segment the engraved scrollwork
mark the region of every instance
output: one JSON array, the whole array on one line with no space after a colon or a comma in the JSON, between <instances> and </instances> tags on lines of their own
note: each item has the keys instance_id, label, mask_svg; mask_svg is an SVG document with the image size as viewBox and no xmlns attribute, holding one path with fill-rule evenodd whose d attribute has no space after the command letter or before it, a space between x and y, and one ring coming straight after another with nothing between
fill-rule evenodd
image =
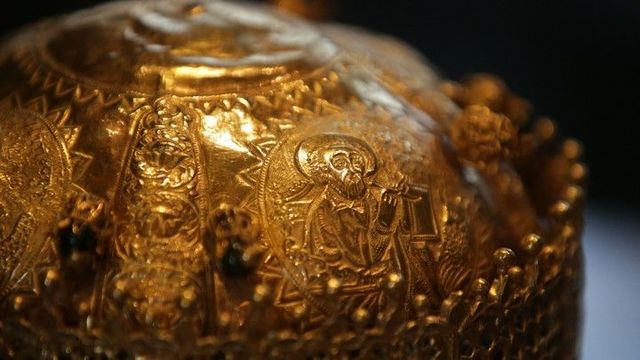
<instances>
[{"instance_id":1,"label":"engraved scrollwork","mask_svg":"<svg viewBox=\"0 0 640 360\"><path fill-rule=\"evenodd\" d=\"M31 257L36 256L43 246L48 226L52 225L57 216L57 211L62 205L62 196L69 173L69 164L61 141L51 126L37 114L26 111L3 109L0 115L0 251L3 255L0 259L0 299L7 291L23 274L17 267L27 268L32 265Z\"/></svg>"},{"instance_id":2,"label":"engraved scrollwork","mask_svg":"<svg viewBox=\"0 0 640 360\"><path fill-rule=\"evenodd\" d=\"M132 167L137 177L141 178L160 186L179 187L183 186L191 181L195 175L195 165L193 159L191 145L186 136L179 131L166 125L159 124L143 131L140 142L134 153L134 163Z\"/></svg>"},{"instance_id":3,"label":"engraved scrollwork","mask_svg":"<svg viewBox=\"0 0 640 360\"><path fill-rule=\"evenodd\" d=\"M195 196L199 186L198 153L191 130L193 122L198 120L198 114L176 98L165 97L155 100L151 106L141 109L136 140L131 150L131 160L123 178L122 206L123 216L130 220L116 232L116 244L117 256L121 262L121 270L110 278L108 286L111 290L110 311L122 310L128 326L139 326L143 329L170 333L180 324L190 324L192 329L201 327L204 319L196 309L201 308L201 281L198 277L204 269L200 208ZM185 296L190 299L189 310L180 306Z\"/></svg>"}]
</instances>

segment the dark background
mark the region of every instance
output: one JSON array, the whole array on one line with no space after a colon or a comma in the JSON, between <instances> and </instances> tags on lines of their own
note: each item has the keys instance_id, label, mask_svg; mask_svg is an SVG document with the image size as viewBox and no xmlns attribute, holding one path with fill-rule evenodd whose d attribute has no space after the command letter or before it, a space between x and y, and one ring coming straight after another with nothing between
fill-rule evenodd
<instances>
[{"instance_id":1,"label":"dark background","mask_svg":"<svg viewBox=\"0 0 640 360\"><path fill-rule=\"evenodd\" d=\"M514 91L531 100L536 107L536 113L550 116L559 122L561 134L575 137L586 144L586 159L591 171L590 195L592 204L640 211L640 188L636 175L640 157L637 124L640 120L640 51L640 0L505 0L479 1L411 0L387 0L335 1L334 20L358 25L397 36L418 48L449 78L458 79L469 72L492 72L504 78ZM96 0L32 1L11 1L11 12L5 7L0 15L0 33L5 33L42 17L63 13L101 2Z\"/></svg>"}]
</instances>

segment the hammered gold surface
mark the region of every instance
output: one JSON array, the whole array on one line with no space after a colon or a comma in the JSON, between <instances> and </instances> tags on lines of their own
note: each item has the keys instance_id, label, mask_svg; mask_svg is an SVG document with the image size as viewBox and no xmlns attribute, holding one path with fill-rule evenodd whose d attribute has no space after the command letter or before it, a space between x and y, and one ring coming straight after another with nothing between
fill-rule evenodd
<instances>
[{"instance_id":1,"label":"hammered gold surface","mask_svg":"<svg viewBox=\"0 0 640 360\"><path fill-rule=\"evenodd\" d=\"M492 76L480 75L462 83L445 82L411 49L398 41L339 26L312 24L270 8L217 1L190 3L179 1L133 2L114 3L34 25L6 41L0 56L0 355L8 357L198 357L231 358L572 358L576 356L581 266L580 236L582 223L584 166L579 161L579 144L556 140L552 121L537 120L531 132L520 129L529 118L529 105Z\"/></svg>"}]
</instances>

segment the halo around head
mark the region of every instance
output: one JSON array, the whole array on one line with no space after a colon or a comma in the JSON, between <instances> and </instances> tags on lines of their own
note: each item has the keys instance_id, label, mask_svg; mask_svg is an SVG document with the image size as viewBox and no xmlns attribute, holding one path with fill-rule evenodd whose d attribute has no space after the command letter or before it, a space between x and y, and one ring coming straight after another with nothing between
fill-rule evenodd
<instances>
[{"instance_id":1,"label":"halo around head","mask_svg":"<svg viewBox=\"0 0 640 360\"><path fill-rule=\"evenodd\" d=\"M378 164L374 152L366 142L352 136L341 134L327 133L312 136L302 141L297 147L295 157L295 163L299 171L306 177L313 180L319 179L321 174L323 158L322 154L325 150L332 149L352 149L357 151L365 160L364 176L369 176L376 172Z\"/></svg>"}]
</instances>

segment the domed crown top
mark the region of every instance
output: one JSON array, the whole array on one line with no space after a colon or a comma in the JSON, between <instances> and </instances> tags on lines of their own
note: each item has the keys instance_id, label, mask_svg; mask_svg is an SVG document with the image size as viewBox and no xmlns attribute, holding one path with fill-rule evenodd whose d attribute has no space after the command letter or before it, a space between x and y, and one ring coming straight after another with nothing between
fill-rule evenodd
<instances>
[{"instance_id":1,"label":"domed crown top","mask_svg":"<svg viewBox=\"0 0 640 360\"><path fill-rule=\"evenodd\" d=\"M126 6L111 4L78 13L60 22L46 23L35 33L43 57L58 70L94 85L124 91L133 91L146 94L172 93L186 95L216 94L299 78L327 63L337 54L336 46L307 23L267 7L262 8L219 1L195 4L182 1L170 2L132 3Z\"/></svg>"}]
</instances>

